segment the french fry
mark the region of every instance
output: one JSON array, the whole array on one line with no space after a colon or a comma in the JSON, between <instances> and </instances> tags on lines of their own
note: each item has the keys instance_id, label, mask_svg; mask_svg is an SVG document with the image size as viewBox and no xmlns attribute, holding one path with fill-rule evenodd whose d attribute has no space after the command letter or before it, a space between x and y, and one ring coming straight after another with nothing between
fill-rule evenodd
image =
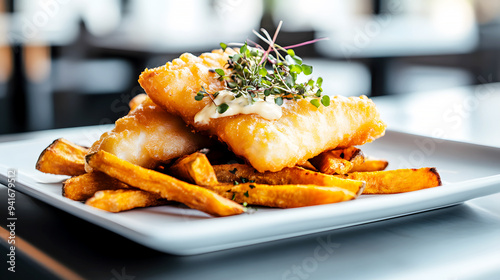
<instances>
[{"instance_id":1,"label":"french fry","mask_svg":"<svg viewBox=\"0 0 500 280\"><path fill-rule=\"evenodd\" d=\"M365 160L365 158L364 153L358 148L354 147L350 147L345 149L344 150L344 159L348 159L353 165L353 167L357 165L361 165ZM342 155L343 154L339 155L342 156Z\"/></svg>"},{"instance_id":2,"label":"french fry","mask_svg":"<svg viewBox=\"0 0 500 280\"><path fill-rule=\"evenodd\" d=\"M63 138L59 138L54 141L45 149L41 153L36 163L36 169L42 172L53 174L75 176L80 175L85 173L84 164L84 157L88 150L87 148L75 144Z\"/></svg>"},{"instance_id":3,"label":"french fry","mask_svg":"<svg viewBox=\"0 0 500 280\"><path fill-rule=\"evenodd\" d=\"M389 164L387 160L381 159L365 158L364 162L360 164L355 164L351 170L348 172L365 172L382 171L386 169L388 165Z\"/></svg>"},{"instance_id":4,"label":"french fry","mask_svg":"<svg viewBox=\"0 0 500 280\"><path fill-rule=\"evenodd\" d=\"M236 185L231 184L227 184L215 186L207 186L207 188L228 199L231 199L239 203L247 203L251 205L256 205L272 207L287 208L291 208L300 207L333 203L350 200L356 198L358 194L342 188L310 185L271 185L251 183L245 183Z\"/></svg>"},{"instance_id":5,"label":"french fry","mask_svg":"<svg viewBox=\"0 0 500 280\"><path fill-rule=\"evenodd\" d=\"M296 165L298 166L296 167L300 167L308 170L315 171L317 172L318 170L312 165L310 161L305 161L304 163Z\"/></svg>"},{"instance_id":6,"label":"french fry","mask_svg":"<svg viewBox=\"0 0 500 280\"><path fill-rule=\"evenodd\" d=\"M363 154L359 148L353 147L348 147L350 148L332 150L326 151L313 158L309 160L320 172L331 175L334 174L345 174L349 172L355 165L358 165L364 162L364 158Z\"/></svg>"},{"instance_id":7,"label":"french fry","mask_svg":"<svg viewBox=\"0 0 500 280\"><path fill-rule=\"evenodd\" d=\"M271 185L251 183L241 184L219 184L213 168L204 154L198 153L194 153L179 160L171 169L174 173L183 174L184 178L191 180L213 191L226 198L241 203L245 202L254 205L285 208L290 208L332 203L353 199L357 196L358 189L354 192L342 188L308 185Z\"/></svg>"},{"instance_id":8,"label":"french fry","mask_svg":"<svg viewBox=\"0 0 500 280\"><path fill-rule=\"evenodd\" d=\"M147 95L144 93L142 93L137 95L129 101L130 112L131 111L133 110L141 104L147 99Z\"/></svg>"},{"instance_id":9,"label":"french fry","mask_svg":"<svg viewBox=\"0 0 500 280\"><path fill-rule=\"evenodd\" d=\"M73 177L63 182L62 195L67 198L78 201L84 201L88 199L93 196L97 192L103 190L131 189L128 185L103 173L99 172L91 172L85 174Z\"/></svg>"},{"instance_id":10,"label":"french fry","mask_svg":"<svg viewBox=\"0 0 500 280\"><path fill-rule=\"evenodd\" d=\"M213 168L205 154L198 152L185 156L176 161L170 168L170 172L176 176L182 179L200 186L209 186L218 184L217 178Z\"/></svg>"},{"instance_id":11,"label":"french fry","mask_svg":"<svg viewBox=\"0 0 500 280\"><path fill-rule=\"evenodd\" d=\"M347 160L342 159L338 158L321 155L316 158L310 161L315 163L313 165L322 173L330 175L337 174L345 174L349 172L352 168L353 164Z\"/></svg>"},{"instance_id":12,"label":"french fry","mask_svg":"<svg viewBox=\"0 0 500 280\"><path fill-rule=\"evenodd\" d=\"M153 206L164 205L169 202L158 195L140 190L132 189L119 189L117 190L102 190L97 192L85 202L85 204L99 209L111 212L120 212L136 208Z\"/></svg>"},{"instance_id":13,"label":"french fry","mask_svg":"<svg viewBox=\"0 0 500 280\"><path fill-rule=\"evenodd\" d=\"M432 187L441 186L441 181L440 176L435 168L420 168L418 169L402 169L385 171L365 172L357 172L341 175L335 175L341 178L365 181L367 183L363 194L390 194L414 191Z\"/></svg>"},{"instance_id":14,"label":"french fry","mask_svg":"<svg viewBox=\"0 0 500 280\"><path fill-rule=\"evenodd\" d=\"M225 165L214 165L213 167L219 182L231 183L235 181L241 182L242 178L249 181L254 181L259 184L280 185L291 185L289 184L306 185L330 186L339 187L348 190L354 193L362 192L364 188L364 182L359 181L342 179L334 176L308 170L299 167L285 168L281 171L260 173L250 166L245 164L229 164Z\"/></svg>"},{"instance_id":15,"label":"french fry","mask_svg":"<svg viewBox=\"0 0 500 280\"><path fill-rule=\"evenodd\" d=\"M213 192L201 187L184 182L170 176L132 164L104 151L100 151L86 155L86 161L91 167L123 182L129 185L145 191L157 194L166 199L181 202L194 209L197 209L215 216L226 216L240 214L244 212L244 208L235 202L222 197Z\"/></svg>"}]
</instances>

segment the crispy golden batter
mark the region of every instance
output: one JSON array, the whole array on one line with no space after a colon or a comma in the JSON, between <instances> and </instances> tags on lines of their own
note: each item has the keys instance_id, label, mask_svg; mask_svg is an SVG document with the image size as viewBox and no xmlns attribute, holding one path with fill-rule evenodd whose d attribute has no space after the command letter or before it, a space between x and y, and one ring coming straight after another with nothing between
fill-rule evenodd
<instances>
[{"instance_id":1,"label":"crispy golden batter","mask_svg":"<svg viewBox=\"0 0 500 280\"><path fill-rule=\"evenodd\" d=\"M330 106L316 108L306 100L295 101L285 100L282 118L275 120L268 120L254 114L248 115L243 114L210 120L206 125L194 122L195 115L211 101L207 98L197 102L194 98L202 86L210 93L225 89L224 84L217 79L218 75L209 71L209 69L224 68L229 55L234 51L227 48L225 54L220 50L202 54L199 58L187 53L161 67L145 70L138 80L151 99L157 104L171 113L181 116L184 121L198 130L214 135L227 144L234 153L245 158L250 164L260 172L281 170L285 167L292 167L326 150L363 144L372 141L385 133L385 125L381 120L373 102L364 96L347 98L338 96L331 98Z\"/></svg>"},{"instance_id":2,"label":"crispy golden batter","mask_svg":"<svg viewBox=\"0 0 500 280\"><path fill-rule=\"evenodd\" d=\"M142 104L138 106L126 116L116 121L114 129L103 134L99 140L94 143L89 152L93 153L100 150L104 150L132 163L148 168L153 168L160 162L164 162L177 157L191 153L207 145L208 139L192 132L180 118L168 113L157 106L148 97ZM91 169L86 165L87 170Z\"/></svg>"},{"instance_id":3,"label":"crispy golden batter","mask_svg":"<svg viewBox=\"0 0 500 280\"><path fill-rule=\"evenodd\" d=\"M146 94L142 93L137 95L129 101L130 112L136 108L144 102L148 98Z\"/></svg>"}]
</instances>

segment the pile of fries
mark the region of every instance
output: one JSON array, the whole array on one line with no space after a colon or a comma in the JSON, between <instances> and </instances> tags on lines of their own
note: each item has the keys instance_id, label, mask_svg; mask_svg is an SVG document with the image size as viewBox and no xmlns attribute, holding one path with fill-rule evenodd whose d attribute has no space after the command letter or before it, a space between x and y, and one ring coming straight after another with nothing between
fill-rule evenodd
<instances>
[{"instance_id":1,"label":"pile of fries","mask_svg":"<svg viewBox=\"0 0 500 280\"><path fill-rule=\"evenodd\" d=\"M214 152L206 149L180 158L169 165L162 165L155 169L147 169L123 160L112 154L102 151L88 154L88 149L63 139L57 139L42 152L36 164L36 169L45 173L73 176L63 183L62 196L77 201L84 201L88 205L111 212L119 212L135 208L162 205L175 201L214 216L228 216L244 213L247 205L287 208L308 206L340 202L354 199L363 194L392 194L413 191L442 185L440 177L435 168L403 169L384 171L389 163L385 160L365 157L360 149L352 147L327 151L311 159L300 166L284 169L278 172L259 173L251 166L243 163L215 164L218 160L210 158L212 154L221 154L221 150ZM85 163L92 168L93 172L85 173Z\"/></svg>"}]
</instances>

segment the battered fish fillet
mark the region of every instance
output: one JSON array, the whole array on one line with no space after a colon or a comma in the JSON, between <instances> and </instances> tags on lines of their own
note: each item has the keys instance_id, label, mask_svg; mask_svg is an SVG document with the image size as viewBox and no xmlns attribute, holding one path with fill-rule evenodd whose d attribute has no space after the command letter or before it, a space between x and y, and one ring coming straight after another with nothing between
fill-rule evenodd
<instances>
[{"instance_id":1,"label":"battered fish fillet","mask_svg":"<svg viewBox=\"0 0 500 280\"><path fill-rule=\"evenodd\" d=\"M365 96L347 98L338 96L331 98L331 104L327 107L321 106L317 108L304 99L298 101L286 100L282 106L283 116L275 120L267 120L255 114L243 114L227 117L212 119L206 124L194 123L194 116L212 101L207 98L197 102L194 97L202 86L210 93L225 89L225 85L217 79L218 75L208 69L224 68L229 55L235 52L229 48L224 52L217 50L197 57L187 53L161 67L145 70L139 78L139 82L150 98L157 104L171 113L182 117L184 121L199 131L205 131L225 142L234 153L245 158L258 172L278 171L286 167L292 167L307 160L326 150L364 144L384 135L386 125L381 120L378 112L373 102Z\"/></svg>"},{"instance_id":2,"label":"battered fish fillet","mask_svg":"<svg viewBox=\"0 0 500 280\"><path fill-rule=\"evenodd\" d=\"M153 168L159 163L181 156L192 153L201 148L207 146L210 141L208 138L192 132L181 118L171 114L162 109L151 101L151 99L147 98L126 116L117 120L114 129L101 135L100 139L93 144L88 153L93 153L99 150L103 150L113 154L122 159L146 168ZM88 172L90 167L86 166Z\"/></svg>"}]
</instances>

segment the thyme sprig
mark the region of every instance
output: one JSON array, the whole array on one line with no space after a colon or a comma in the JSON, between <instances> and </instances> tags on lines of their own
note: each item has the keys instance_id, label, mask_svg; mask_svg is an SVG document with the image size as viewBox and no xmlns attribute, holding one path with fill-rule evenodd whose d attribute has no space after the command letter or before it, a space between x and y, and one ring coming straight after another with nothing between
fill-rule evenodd
<instances>
[{"instance_id":1,"label":"thyme sprig","mask_svg":"<svg viewBox=\"0 0 500 280\"><path fill-rule=\"evenodd\" d=\"M309 98L311 104L318 108L320 105L329 106L330 100L329 95L323 95L322 84L324 80L320 77L315 80L311 78L304 82L299 82L298 78L301 73L309 77L313 71L313 67L303 63L302 58L296 55L292 47L298 47L316 42L323 39L318 39L287 47L283 47L275 43L282 24L281 21L272 38L265 29L261 29L262 34L253 31L262 41L269 45L267 49L251 41L240 44L239 53L229 56L225 69L211 69L210 71L218 75L219 80L225 82L227 89L233 93L236 98L245 97L250 105L259 100L266 100L273 97L275 103L281 106L285 100L297 100ZM218 91L211 96L203 87L195 97L198 102L208 95L217 107L217 111L221 114L228 109L227 103L215 104L214 98L218 95ZM229 44L221 43L221 48L225 51ZM249 47L248 42L254 45Z\"/></svg>"}]
</instances>

